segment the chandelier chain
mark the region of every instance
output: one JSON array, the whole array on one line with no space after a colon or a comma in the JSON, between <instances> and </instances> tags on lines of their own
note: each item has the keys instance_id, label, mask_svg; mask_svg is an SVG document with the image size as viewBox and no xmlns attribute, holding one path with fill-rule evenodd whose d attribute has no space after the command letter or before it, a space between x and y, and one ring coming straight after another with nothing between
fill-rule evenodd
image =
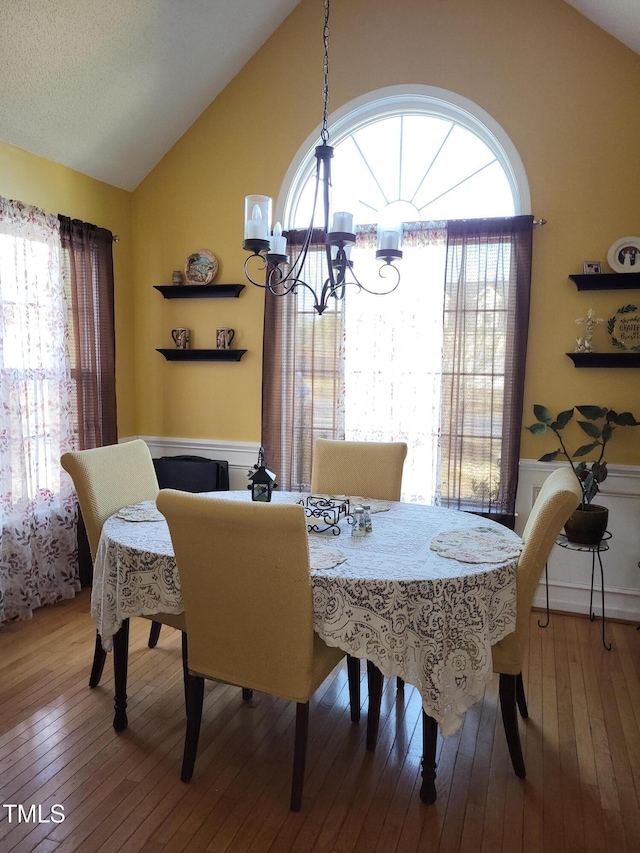
<instances>
[{"instance_id":1,"label":"chandelier chain","mask_svg":"<svg viewBox=\"0 0 640 853\"><path fill-rule=\"evenodd\" d=\"M325 12L323 34L324 55L323 70L323 117L321 133L321 137L323 144L327 144L329 139L328 124L329 77L329 12L330 0L324 0L324 10Z\"/></svg>"}]
</instances>

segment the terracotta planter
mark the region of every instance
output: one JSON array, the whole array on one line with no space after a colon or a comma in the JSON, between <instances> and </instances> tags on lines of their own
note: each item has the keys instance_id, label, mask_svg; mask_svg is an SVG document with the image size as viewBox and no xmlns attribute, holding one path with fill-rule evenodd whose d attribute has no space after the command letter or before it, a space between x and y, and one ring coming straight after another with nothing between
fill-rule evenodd
<instances>
[{"instance_id":1,"label":"terracotta planter","mask_svg":"<svg viewBox=\"0 0 640 853\"><path fill-rule=\"evenodd\" d=\"M576 509L565 524L564 529L568 540L573 543L591 546L599 544L607 529L609 509L603 506L591 504L587 504L582 508Z\"/></svg>"}]
</instances>

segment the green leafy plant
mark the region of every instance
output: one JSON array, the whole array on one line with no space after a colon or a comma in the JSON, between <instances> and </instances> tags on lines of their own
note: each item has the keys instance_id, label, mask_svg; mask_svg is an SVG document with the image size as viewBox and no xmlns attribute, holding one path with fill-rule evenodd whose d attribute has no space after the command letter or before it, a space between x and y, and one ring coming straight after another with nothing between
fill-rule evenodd
<instances>
[{"instance_id":1,"label":"green leafy plant","mask_svg":"<svg viewBox=\"0 0 640 853\"><path fill-rule=\"evenodd\" d=\"M539 461L547 462L563 456L569 461L581 487L583 496L582 507L591 502L599 490L599 484L607 478L607 464L604 458L605 449L617 427L626 426L639 426L640 422L629 412L618 413L613 410L597 406L580 406L574 407L584 419L576 422L590 440L587 444L581 445L572 453L568 452L561 433L574 416L574 408L560 412L554 420L546 406L534 405L534 415L538 421L527 428L533 435L543 435L549 431L553 432L559 440L559 448L540 457ZM591 465L580 459L594 452L598 455Z\"/></svg>"}]
</instances>

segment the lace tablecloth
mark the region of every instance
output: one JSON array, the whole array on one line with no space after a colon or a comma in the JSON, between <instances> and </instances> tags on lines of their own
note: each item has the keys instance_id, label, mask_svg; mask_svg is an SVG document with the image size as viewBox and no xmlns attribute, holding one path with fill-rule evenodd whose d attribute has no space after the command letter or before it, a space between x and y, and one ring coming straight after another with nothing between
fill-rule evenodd
<instances>
[{"instance_id":1,"label":"lace tablecloth","mask_svg":"<svg viewBox=\"0 0 640 853\"><path fill-rule=\"evenodd\" d=\"M515 569L522 542L513 531L466 513L414 504L390 503L388 511L375 513L372 532L361 538L351 537L348 523L341 520L342 534L337 537L318 534L309 535L315 629L328 645L340 647L355 657L371 660L385 676L398 676L419 689L425 711L438 721L443 737L455 733L467 708L481 698L492 675L491 645L515 629L516 603ZM91 611L106 650L112 649L112 638L126 617L182 612L182 596L169 533L165 521L130 521L113 516L105 522L95 561ZM468 542L468 536L456 537L455 531L480 529L485 542L490 544L492 530L504 558L495 562L464 562L451 555L451 541ZM275 502L297 502L302 496L297 493L274 493ZM432 540L445 533L446 556L432 549ZM217 492L214 497L249 500L247 492Z\"/></svg>"}]
</instances>

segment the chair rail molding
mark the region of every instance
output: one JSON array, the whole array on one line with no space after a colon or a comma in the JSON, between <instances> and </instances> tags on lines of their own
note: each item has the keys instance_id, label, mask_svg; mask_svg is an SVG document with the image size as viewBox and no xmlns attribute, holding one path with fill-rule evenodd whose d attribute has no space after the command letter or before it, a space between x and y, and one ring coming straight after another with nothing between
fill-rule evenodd
<instances>
[{"instance_id":1,"label":"chair rail molding","mask_svg":"<svg viewBox=\"0 0 640 853\"><path fill-rule=\"evenodd\" d=\"M229 464L230 490L246 489L248 485L248 471L255 464L260 446L260 442L237 442L215 439L200 439L169 437L145 436L131 436L119 441L127 441L137 438L142 438L147 444L153 457L181 455L198 455L210 459L226 460Z\"/></svg>"},{"instance_id":2,"label":"chair rail molding","mask_svg":"<svg viewBox=\"0 0 640 853\"><path fill-rule=\"evenodd\" d=\"M640 516L640 466L607 464L608 475L594 501L609 508L609 530L612 534L608 551L602 553L605 588L605 605L607 617L637 622L640 611L640 572L638 568L640 557L640 526L637 521ZM591 579L591 555L587 552L576 552L554 546L548 562L549 590L549 604L551 609L569 612L588 614ZM546 477L557 467L559 463L544 463L530 459L521 459L519 465L519 481L516 499L516 531L521 534L536 497ZM544 575L534 598L534 607L545 607ZM599 569L596 560L596 569L594 601L596 615L600 615L599 583Z\"/></svg>"}]
</instances>

